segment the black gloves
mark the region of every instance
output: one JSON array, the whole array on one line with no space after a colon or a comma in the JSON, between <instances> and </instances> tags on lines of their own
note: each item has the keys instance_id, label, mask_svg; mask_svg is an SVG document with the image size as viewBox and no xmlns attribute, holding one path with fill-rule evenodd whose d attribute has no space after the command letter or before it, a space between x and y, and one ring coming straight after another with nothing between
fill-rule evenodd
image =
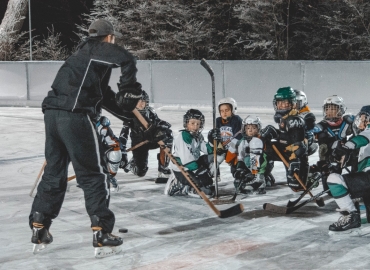
<instances>
[{"instance_id":1,"label":"black gloves","mask_svg":"<svg viewBox=\"0 0 370 270\"><path fill-rule=\"evenodd\" d=\"M157 142L162 141L166 147L171 147L172 145L173 139L172 130L167 126L171 126L166 122L162 120L158 125L151 124L147 129L143 131L143 136L144 140L147 140L151 142ZM164 122L168 124L168 125L165 125L159 124L162 122Z\"/></svg>"},{"instance_id":2,"label":"black gloves","mask_svg":"<svg viewBox=\"0 0 370 270\"><path fill-rule=\"evenodd\" d=\"M341 162L344 155L344 161L343 159L342 167L344 167L348 160L349 160L351 152L351 150L340 141L335 141L332 146L333 150L332 155L333 159L338 162Z\"/></svg>"},{"instance_id":3,"label":"black gloves","mask_svg":"<svg viewBox=\"0 0 370 270\"><path fill-rule=\"evenodd\" d=\"M128 163L127 154L128 153L122 153L122 157L120 163L119 168L123 168L122 169L126 167Z\"/></svg>"},{"instance_id":4,"label":"black gloves","mask_svg":"<svg viewBox=\"0 0 370 270\"><path fill-rule=\"evenodd\" d=\"M264 138L268 140L270 140L278 138L279 134L278 130L273 126L271 125L269 125L267 126L261 130L261 136Z\"/></svg>"},{"instance_id":5,"label":"black gloves","mask_svg":"<svg viewBox=\"0 0 370 270\"><path fill-rule=\"evenodd\" d=\"M142 93L141 84L137 82L134 85L122 87L119 83L118 85L119 91L116 95L115 99L117 104L122 110L131 112L135 109L138 102L142 97Z\"/></svg>"},{"instance_id":6,"label":"black gloves","mask_svg":"<svg viewBox=\"0 0 370 270\"><path fill-rule=\"evenodd\" d=\"M211 129L208 134L208 142L212 144L212 146L215 139L217 142L221 142L221 136L219 128L213 128L215 129Z\"/></svg>"}]
</instances>

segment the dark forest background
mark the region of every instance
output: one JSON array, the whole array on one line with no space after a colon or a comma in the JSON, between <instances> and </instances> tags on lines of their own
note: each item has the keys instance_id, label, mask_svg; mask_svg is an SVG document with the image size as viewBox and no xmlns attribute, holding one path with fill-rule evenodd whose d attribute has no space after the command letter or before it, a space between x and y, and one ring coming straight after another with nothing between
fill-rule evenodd
<instances>
[{"instance_id":1,"label":"dark forest background","mask_svg":"<svg viewBox=\"0 0 370 270\"><path fill-rule=\"evenodd\" d=\"M363 60L370 59L370 1L350 0L271 0L267 1L227 0L174 0L170 1L154 0L150 1L136 0L52 0L31 0L33 44L33 60L63 60L74 50L81 37L86 35L85 30L92 20L99 18L108 18L125 37L118 43L127 48L141 59L160 59L167 60L182 59L187 60L204 58L218 60ZM28 13L22 29L7 53L0 60L29 60ZM0 19L4 15L8 1L0 0Z\"/></svg>"}]
</instances>

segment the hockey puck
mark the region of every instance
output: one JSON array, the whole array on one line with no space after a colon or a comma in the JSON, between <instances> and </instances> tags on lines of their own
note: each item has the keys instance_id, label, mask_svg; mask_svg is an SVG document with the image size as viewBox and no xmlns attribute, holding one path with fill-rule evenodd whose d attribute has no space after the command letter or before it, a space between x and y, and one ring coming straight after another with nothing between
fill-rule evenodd
<instances>
[{"instance_id":1,"label":"hockey puck","mask_svg":"<svg viewBox=\"0 0 370 270\"><path fill-rule=\"evenodd\" d=\"M128 229L124 228L120 228L119 231L121 233L127 233L128 231Z\"/></svg>"}]
</instances>

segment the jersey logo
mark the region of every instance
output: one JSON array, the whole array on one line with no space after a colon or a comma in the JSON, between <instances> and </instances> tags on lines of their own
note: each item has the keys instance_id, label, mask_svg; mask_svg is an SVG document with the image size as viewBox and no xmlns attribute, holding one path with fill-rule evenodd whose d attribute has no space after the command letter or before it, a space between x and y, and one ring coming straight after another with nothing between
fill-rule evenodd
<instances>
[{"instance_id":1,"label":"jersey logo","mask_svg":"<svg viewBox=\"0 0 370 270\"><path fill-rule=\"evenodd\" d=\"M220 132L222 140L223 141L225 141L233 137L233 134L232 127L226 126L222 126L224 127L220 127Z\"/></svg>"},{"instance_id":2,"label":"jersey logo","mask_svg":"<svg viewBox=\"0 0 370 270\"><path fill-rule=\"evenodd\" d=\"M302 128L304 127L304 123L301 121L297 119L293 119L295 120L289 120L289 128Z\"/></svg>"}]
</instances>

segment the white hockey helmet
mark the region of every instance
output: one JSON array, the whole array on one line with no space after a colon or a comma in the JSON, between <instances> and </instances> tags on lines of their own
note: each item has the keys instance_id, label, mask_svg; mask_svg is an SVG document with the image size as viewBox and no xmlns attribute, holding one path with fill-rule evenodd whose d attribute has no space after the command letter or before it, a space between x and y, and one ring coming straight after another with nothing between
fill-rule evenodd
<instances>
[{"instance_id":1,"label":"white hockey helmet","mask_svg":"<svg viewBox=\"0 0 370 270\"><path fill-rule=\"evenodd\" d=\"M324 101L323 109L323 113L324 119L331 122L335 122L339 120L344 114L347 108L342 97L335 95L334 95L327 97ZM336 116L328 116L326 112L326 110L329 108L335 108L337 109L337 113Z\"/></svg>"},{"instance_id":2,"label":"white hockey helmet","mask_svg":"<svg viewBox=\"0 0 370 270\"><path fill-rule=\"evenodd\" d=\"M294 89L294 91L296 94L296 101L297 99L296 107L298 111L299 111L306 106L307 106L308 103L306 94L302 91Z\"/></svg>"},{"instance_id":3,"label":"white hockey helmet","mask_svg":"<svg viewBox=\"0 0 370 270\"><path fill-rule=\"evenodd\" d=\"M248 115L242 122L242 134L245 134L245 126L248 125L256 125L258 129L259 133L260 132L262 128L262 124L260 118L257 116L252 115Z\"/></svg>"},{"instance_id":4,"label":"white hockey helmet","mask_svg":"<svg viewBox=\"0 0 370 270\"><path fill-rule=\"evenodd\" d=\"M234 98L228 97L224 97L226 98L222 98L218 103L218 109L220 109L220 105L225 104L230 104L232 110L232 114L235 115L237 112L237 103Z\"/></svg>"}]
</instances>

